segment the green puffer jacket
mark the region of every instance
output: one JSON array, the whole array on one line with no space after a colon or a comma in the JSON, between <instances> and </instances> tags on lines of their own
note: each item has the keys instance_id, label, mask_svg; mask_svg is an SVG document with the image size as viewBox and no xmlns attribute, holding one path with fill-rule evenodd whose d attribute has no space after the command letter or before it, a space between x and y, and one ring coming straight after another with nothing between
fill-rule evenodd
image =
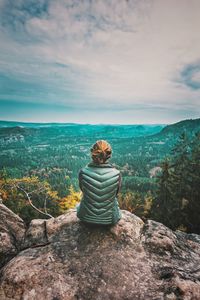
<instances>
[{"instance_id":1,"label":"green puffer jacket","mask_svg":"<svg viewBox=\"0 0 200 300\"><path fill-rule=\"evenodd\" d=\"M121 217L121 214L116 196L119 190L120 185L121 181L121 177L120 172L111 165L107 163L105 164L98 165L91 163L82 169L79 174L79 184L83 194L80 205L77 208L77 215L79 219L85 222L91 223L108 225L117 223Z\"/></svg>"}]
</instances>

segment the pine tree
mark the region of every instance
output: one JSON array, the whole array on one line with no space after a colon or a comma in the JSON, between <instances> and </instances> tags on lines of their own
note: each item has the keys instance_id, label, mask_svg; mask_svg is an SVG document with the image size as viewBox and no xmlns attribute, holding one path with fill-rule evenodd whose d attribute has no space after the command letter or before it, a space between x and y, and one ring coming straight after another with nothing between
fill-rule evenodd
<instances>
[{"instance_id":1,"label":"pine tree","mask_svg":"<svg viewBox=\"0 0 200 300\"><path fill-rule=\"evenodd\" d=\"M195 135L195 136L192 142L191 143L191 155L189 167L190 173L188 177L189 184L188 191L189 192L188 199L189 199L188 204L185 208L185 213L187 216L186 221L187 219L187 223L188 231L198 233L200 233L200 132Z\"/></svg>"},{"instance_id":2,"label":"pine tree","mask_svg":"<svg viewBox=\"0 0 200 300\"><path fill-rule=\"evenodd\" d=\"M153 202L151 213L150 215L156 220L163 223L167 226L172 227L174 227L172 213L174 208L174 204L172 196L171 187L172 183L171 182L172 178L171 173L171 168L170 163L168 159L166 159L161 165L161 169L162 169L161 173L158 177L157 184L158 184L158 188L156 192L156 195Z\"/></svg>"},{"instance_id":3,"label":"pine tree","mask_svg":"<svg viewBox=\"0 0 200 300\"><path fill-rule=\"evenodd\" d=\"M184 133L182 133L179 138L175 146L172 151L172 167L171 196L173 200L174 204L172 216L173 216L173 222L174 224L173 229L178 229L183 228L181 229L187 230L187 216L185 207L187 206L190 192L190 184L189 180L190 174L190 167L189 169L190 161L190 151L191 153L190 142L188 136Z\"/></svg>"},{"instance_id":4,"label":"pine tree","mask_svg":"<svg viewBox=\"0 0 200 300\"><path fill-rule=\"evenodd\" d=\"M158 179L158 189L152 205L151 215L154 219L163 223L173 229L179 229L191 232L200 233L200 159L200 133L196 134L192 141L183 133L172 151L171 163L164 161L161 166L162 168L162 172Z\"/></svg>"},{"instance_id":5,"label":"pine tree","mask_svg":"<svg viewBox=\"0 0 200 300\"><path fill-rule=\"evenodd\" d=\"M182 201L183 198L187 198L189 190L189 187L188 176L190 172L189 169L189 152L190 154L189 140L186 134L184 133L182 134L181 134L177 143L175 146L172 151L172 157L173 179L173 197L175 201Z\"/></svg>"}]
</instances>

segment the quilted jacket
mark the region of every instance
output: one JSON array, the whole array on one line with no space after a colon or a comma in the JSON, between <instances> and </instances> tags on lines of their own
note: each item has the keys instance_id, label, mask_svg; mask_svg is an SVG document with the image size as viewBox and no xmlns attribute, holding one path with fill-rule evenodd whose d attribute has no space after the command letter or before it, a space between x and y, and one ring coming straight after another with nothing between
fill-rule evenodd
<instances>
[{"instance_id":1,"label":"quilted jacket","mask_svg":"<svg viewBox=\"0 0 200 300\"><path fill-rule=\"evenodd\" d=\"M80 205L77 208L77 215L79 219L87 223L104 224L104 225L113 224L117 223L121 217L121 214L116 196L119 190L121 181L121 177L120 172L111 165L107 163L98 165L93 163L90 163L84 168L80 170L79 177L79 184L83 194Z\"/></svg>"}]
</instances>

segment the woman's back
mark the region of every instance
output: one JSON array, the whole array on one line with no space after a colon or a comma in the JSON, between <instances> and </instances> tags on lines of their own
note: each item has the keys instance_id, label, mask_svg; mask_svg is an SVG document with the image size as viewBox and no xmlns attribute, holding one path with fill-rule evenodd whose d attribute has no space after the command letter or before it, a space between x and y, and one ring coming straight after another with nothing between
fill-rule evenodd
<instances>
[{"instance_id":1,"label":"woman's back","mask_svg":"<svg viewBox=\"0 0 200 300\"><path fill-rule=\"evenodd\" d=\"M88 223L109 225L107 224L115 224L121 217L120 209L119 208L117 198L117 193L118 193L121 181L121 176L119 171L106 161L111 157L111 148L109 144L105 141L97 141L93 146L91 150L93 162L89 163L85 168L81 169L79 176L79 184L83 194L80 205L77 209L77 215L79 218L81 220Z\"/></svg>"},{"instance_id":2,"label":"woman's back","mask_svg":"<svg viewBox=\"0 0 200 300\"><path fill-rule=\"evenodd\" d=\"M83 197L77 213L78 217L83 221L91 223L102 224L114 224L119 220L121 216L116 196L119 189L120 179L120 172L109 164L102 164L98 165L91 163L81 170L79 176L80 187L81 187L83 193Z\"/></svg>"}]
</instances>

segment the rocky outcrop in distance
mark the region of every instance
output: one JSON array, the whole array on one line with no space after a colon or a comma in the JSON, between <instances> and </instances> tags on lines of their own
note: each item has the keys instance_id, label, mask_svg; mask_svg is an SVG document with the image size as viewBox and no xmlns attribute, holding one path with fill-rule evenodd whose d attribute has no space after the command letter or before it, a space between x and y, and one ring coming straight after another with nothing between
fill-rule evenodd
<instances>
[{"instance_id":1,"label":"rocky outcrop in distance","mask_svg":"<svg viewBox=\"0 0 200 300\"><path fill-rule=\"evenodd\" d=\"M109 227L86 225L79 221L74 210L70 210L61 216L47 220L33 220L27 229L21 219L3 205L0 206L0 300L7 300L34 300L116 300L152 300L181 300L200 300L200 236L193 234L187 234L178 231L174 232L160 223L150 220L145 223L138 217L126 211L122 211L122 218L115 226Z\"/></svg>"}]
</instances>

